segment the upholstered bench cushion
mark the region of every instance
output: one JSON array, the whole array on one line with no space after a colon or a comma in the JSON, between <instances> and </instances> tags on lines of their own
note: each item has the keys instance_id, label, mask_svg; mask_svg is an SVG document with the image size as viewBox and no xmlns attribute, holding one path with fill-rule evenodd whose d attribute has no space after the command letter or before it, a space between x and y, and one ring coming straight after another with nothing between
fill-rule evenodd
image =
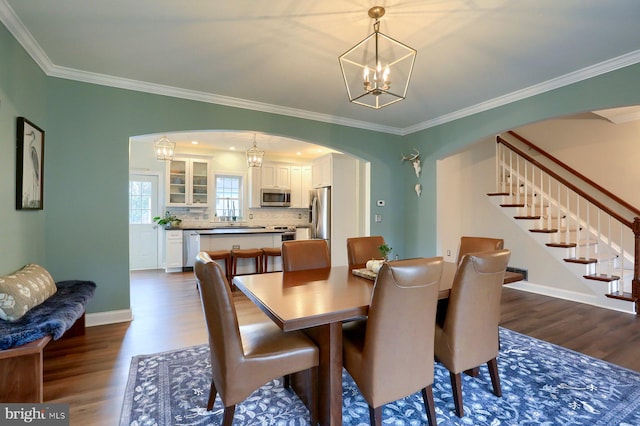
<instances>
[{"instance_id":1,"label":"upholstered bench cushion","mask_svg":"<svg viewBox=\"0 0 640 426\"><path fill-rule=\"evenodd\" d=\"M43 303L34 307L18 320L14 322L0 320L0 350L22 345L39 339L47 335L52 335L54 339L59 339L75 322L84 313L86 304L94 294L96 286L95 282L71 280L73 281L63 281L56 283L57 292Z\"/></svg>"},{"instance_id":2,"label":"upholstered bench cushion","mask_svg":"<svg viewBox=\"0 0 640 426\"><path fill-rule=\"evenodd\" d=\"M57 291L55 282L47 270L41 266L36 264L29 264L12 274L0 276L0 319L7 321L17 321L31 309L36 306L42 303Z\"/></svg>"}]
</instances>

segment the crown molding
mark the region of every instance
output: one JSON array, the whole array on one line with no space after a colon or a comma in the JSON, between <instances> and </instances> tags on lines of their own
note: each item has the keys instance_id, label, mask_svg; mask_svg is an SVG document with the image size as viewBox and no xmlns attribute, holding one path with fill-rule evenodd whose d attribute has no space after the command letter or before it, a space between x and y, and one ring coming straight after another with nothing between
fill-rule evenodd
<instances>
[{"instance_id":1,"label":"crown molding","mask_svg":"<svg viewBox=\"0 0 640 426\"><path fill-rule=\"evenodd\" d=\"M403 129L403 135L410 134L475 114L486 111L553 90L632 65L636 64L640 62L640 50L637 50L602 62L529 87L480 103Z\"/></svg>"},{"instance_id":2,"label":"crown molding","mask_svg":"<svg viewBox=\"0 0 640 426\"><path fill-rule=\"evenodd\" d=\"M535 85L434 118L405 128L400 128L297 109L186 89L84 71L54 65L13 10L4 0L0 0L0 20L7 28L44 72L48 76L137 91L251 110L340 125L396 135L404 136L498 107L575 83L640 62L640 49Z\"/></svg>"}]
</instances>

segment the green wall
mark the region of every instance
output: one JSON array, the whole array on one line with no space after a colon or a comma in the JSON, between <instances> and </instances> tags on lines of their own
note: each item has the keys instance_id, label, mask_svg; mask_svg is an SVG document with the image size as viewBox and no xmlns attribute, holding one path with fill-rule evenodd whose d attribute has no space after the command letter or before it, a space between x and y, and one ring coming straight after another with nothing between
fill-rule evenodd
<instances>
[{"instance_id":1,"label":"green wall","mask_svg":"<svg viewBox=\"0 0 640 426\"><path fill-rule=\"evenodd\" d=\"M635 66L530 99L403 137L307 120L101 86L45 76L4 27L0 26L0 147L5 154L0 157L0 218L4 219L0 232L0 274L8 273L29 262L41 263L58 279L89 279L99 284L96 296L87 309L89 313L129 309L128 232L127 202L129 136L173 131L221 129L259 131L291 137L334 148L371 162L372 186L371 200L386 199L386 207L371 206L371 214L382 213L385 220L377 225L372 219L372 234L383 234L401 257L434 255L436 242L435 203L436 160L489 134L545 118L595 108L640 103L640 66ZM44 211L15 211L15 118L25 116L45 130ZM400 162L400 154L409 152L414 147L420 149L424 162L423 173L418 180L410 167ZM422 198L416 197L413 188L417 180L423 185Z\"/></svg>"}]
</instances>

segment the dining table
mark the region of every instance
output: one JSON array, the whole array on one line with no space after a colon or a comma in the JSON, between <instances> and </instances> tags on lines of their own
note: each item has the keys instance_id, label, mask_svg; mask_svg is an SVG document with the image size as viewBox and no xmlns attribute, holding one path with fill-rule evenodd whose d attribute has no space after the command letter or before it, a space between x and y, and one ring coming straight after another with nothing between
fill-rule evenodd
<instances>
[{"instance_id":1,"label":"dining table","mask_svg":"<svg viewBox=\"0 0 640 426\"><path fill-rule=\"evenodd\" d=\"M336 266L331 268L286 272L275 272L259 274L235 276L232 283L264 312L268 317L284 331L301 330L313 339L319 348L318 387L318 416L321 425L342 425L342 322L367 316L375 280L354 274L348 266ZM454 262L445 262L440 282L439 299L448 298L457 266Z\"/></svg>"}]
</instances>

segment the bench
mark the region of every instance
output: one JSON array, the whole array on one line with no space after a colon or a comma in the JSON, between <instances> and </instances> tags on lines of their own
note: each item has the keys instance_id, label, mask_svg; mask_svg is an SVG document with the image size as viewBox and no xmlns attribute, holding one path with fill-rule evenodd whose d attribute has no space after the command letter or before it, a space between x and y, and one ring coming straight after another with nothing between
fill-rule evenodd
<instances>
[{"instance_id":1,"label":"bench","mask_svg":"<svg viewBox=\"0 0 640 426\"><path fill-rule=\"evenodd\" d=\"M73 280L56 282L57 292L42 303L28 311L22 318L14 322L0 320L0 403L43 403L43 350L50 341L65 337L85 334L85 304L93 296L96 286L94 282Z\"/></svg>"}]
</instances>

